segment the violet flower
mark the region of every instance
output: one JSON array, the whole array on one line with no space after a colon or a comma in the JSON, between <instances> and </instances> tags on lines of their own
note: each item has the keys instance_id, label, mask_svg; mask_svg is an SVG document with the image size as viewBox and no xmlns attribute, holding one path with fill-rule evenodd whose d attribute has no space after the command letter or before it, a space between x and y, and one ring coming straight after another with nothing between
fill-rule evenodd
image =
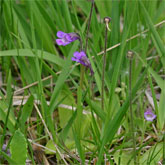
<instances>
[{"instance_id":1,"label":"violet flower","mask_svg":"<svg viewBox=\"0 0 165 165\"><path fill-rule=\"evenodd\" d=\"M75 51L77 52L74 52L73 56L75 56L71 58L73 62L74 61L75 61L81 64L90 69L91 73L92 76L94 72L93 71L91 67L90 61L89 60L86 55L84 51L79 52Z\"/></svg>"},{"instance_id":2,"label":"violet flower","mask_svg":"<svg viewBox=\"0 0 165 165\"><path fill-rule=\"evenodd\" d=\"M67 33L60 31L57 32L57 37L60 39L56 39L56 43L59 45L61 45L65 46L76 40L80 39L79 35L76 33Z\"/></svg>"},{"instance_id":3,"label":"violet flower","mask_svg":"<svg viewBox=\"0 0 165 165\"><path fill-rule=\"evenodd\" d=\"M149 107L146 112L144 114L145 119L148 121L153 121L156 117L156 116Z\"/></svg>"},{"instance_id":4,"label":"violet flower","mask_svg":"<svg viewBox=\"0 0 165 165\"><path fill-rule=\"evenodd\" d=\"M2 151L7 153L8 156L11 156L10 150L8 148L6 152L7 145L5 144L3 144L2 149Z\"/></svg>"}]
</instances>

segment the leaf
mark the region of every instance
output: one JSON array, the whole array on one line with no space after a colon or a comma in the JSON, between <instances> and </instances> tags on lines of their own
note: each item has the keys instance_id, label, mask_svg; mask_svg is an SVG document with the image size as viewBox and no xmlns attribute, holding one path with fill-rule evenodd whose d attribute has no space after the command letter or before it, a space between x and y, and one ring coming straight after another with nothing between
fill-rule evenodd
<instances>
[{"instance_id":1,"label":"leaf","mask_svg":"<svg viewBox=\"0 0 165 165\"><path fill-rule=\"evenodd\" d=\"M149 72L154 78L157 83L162 90L164 87L165 82L152 68L140 57L138 53L136 53L136 54L139 59L148 70Z\"/></svg>"},{"instance_id":2,"label":"leaf","mask_svg":"<svg viewBox=\"0 0 165 165\"><path fill-rule=\"evenodd\" d=\"M14 50L10 50L0 51L0 57L5 56L22 56L31 57L35 57L37 56L33 53L31 49L12 49ZM40 59L41 57L44 58L43 59L56 64L58 65L63 66L63 61L62 59L58 57L53 54L49 53L45 51L39 50L37 50L38 56ZM42 57L42 53L43 53L43 57ZM19 55L18 53L19 50Z\"/></svg>"},{"instance_id":3,"label":"leaf","mask_svg":"<svg viewBox=\"0 0 165 165\"><path fill-rule=\"evenodd\" d=\"M49 148L45 150L45 153L48 154L55 154L56 150L56 146L55 148L54 144L52 140L49 140L46 145L47 148ZM48 151L48 149L49 149L49 150ZM52 150L52 151L51 152L51 150ZM53 151L54 151L54 152L53 153Z\"/></svg>"},{"instance_id":4,"label":"leaf","mask_svg":"<svg viewBox=\"0 0 165 165\"><path fill-rule=\"evenodd\" d=\"M81 142L80 137L79 137L77 133L76 135L76 133L73 129L74 138L77 150L82 162L80 163L83 164L84 164L85 160L84 156L84 152Z\"/></svg>"},{"instance_id":5,"label":"leaf","mask_svg":"<svg viewBox=\"0 0 165 165\"><path fill-rule=\"evenodd\" d=\"M122 154L118 151L116 153L115 151L114 158L116 164L117 164L119 159L121 159L120 162L121 160L122 164L127 164L129 159L131 158L132 154L130 151L123 151ZM132 159L130 164L133 164L133 159Z\"/></svg>"},{"instance_id":6,"label":"leaf","mask_svg":"<svg viewBox=\"0 0 165 165\"><path fill-rule=\"evenodd\" d=\"M61 138L58 138L63 140L64 143L66 139L69 131L73 123L74 122L77 115L77 111L76 111L74 112L73 113L73 114L70 118L68 122L64 128L63 128L62 132L61 132L59 137ZM66 113L66 110L65 111Z\"/></svg>"},{"instance_id":7,"label":"leaf","mask_svg":"<svg viewBox=\"0 0 165 165\"><path fill-rule=\"evenodd\" d=\"M102 110L100 106L100 105L95 102L89 99L91 98L87 97L86 96L86 100L88 104L89 104L91 108L97 115L99 117L104 121L105 121L106 115L107 114L103 111Z\"/></svg>"},{"instance_id":8,"label":"leaf","mask_svg":"<svg viewBox=\"0 0 165 165\"><path fill-rule=\"evenodd\" d=\"M163 65L165 66L165 48L163 43L158 33L155 28L153 23L144 5L142 1L139 0L140 6L141 4L142 9L141 12L142 10L145 19L147 23L149 28L150 28L152 34L155 41L154 43L157 49Z\"/></svg>"},{"instance_id":9,"label":"leaf","mask_svg":"<svg viewBox=\"0 0 165 165\"><path fill-rule=\"evenodd\" d=\"M89 2L85 1L79 1L75 0L76 4L81 8L86 15L88 15L90 11L91 4Z\"/></svg>"},{"instance_id":10,"label":"leaf","mask_svg":"<svg viewBox=\"0 0 165 165\"><path fill-rule=\"evenodd\" d=\"M165 98L165 86L164 84L164 89L163 89L160 97L160 101L158 111L158 125L162 131L163 131L163 130L165 127L165 102L164 104Z\"/></svg>"},{"instance_id":11,"label":"leaf","mask_svg":"<svg viewBox=\"0 0 165 165\"><path fill-rule=\"evenodd\" d=\"M11 99L13 98L11 98L12 94L12 83L11 70L9 70L8 78L7 83L7 100L9 104L10 100Z\"/></svg>"},{"instance_id":12,"label":"leaf","mask_svg":"<svg viewBox=\"0 0 165 165\"><path fill-rule=\"evenodd\" d=\"M27 144L26 140L24 136L20 131L21 130L16 130L10 144L11 157L13 161L14 160L17 163L15 164L20 164L18 165L22 164L22 165L24 164L25 165L25 164L27 157Z\"/></svg>"},{"instance_id":13,"label":"leaf","mask_svg":"<svg viewBox=\"0 0 165 165\"><path fill-rule=\"evenodd\" d=\"M26 103L23 107L20 119L19 122L20 120L21 129L24 133L25 130L25 122L26 122L28 118L31 114L33 107L34 96L33 98L32 94L28 99Z\"/></svg>"},{"instance_id":14,"label":"leaf","mask_svg":"<svg viewBox=\"0 0 165 165\"><path fill-rule=\"evenodd\" d=\"M148 150L140 157L140 161L139 163L143 165L144 164L157 164L157 163L162 157L163 151L163 147L162 149L163 144L161 143L157 143Z\"/></svg>"},{"instance_id":15,"label":"leaf","mask_svg":"<svg viewBox=\"0 0 165 165\"><path fill-rule=\"evenodd\" d=\"M10 156L9 156L4 152L0 150L0 155L2 155L8 162L8 163L12 164L16 164L16 162L11 159Z\"/></svg>"},{"instance_id":16,"label":"leaf","mask_svg":"<svg viewBox=\"0 0 165 165\"><path fill-rule=\"evenodd\" d=\"M109 120L107 124L107 127L104 128L104 132L102 136L101 148L100 149L99 154L99 158L97 164L101 164L100 163L102 159L102 155L104 150L104 145L108 142L110 142L111 143L120 125L122 120L128 109L129 105L129 98L128 96L125 102L122 106L118 111L118 113L114 116L113 120ZM135 96L137 91L140 87L141 86L144 79L145 73L146 75L146 69L143 73L143 74L138 81L132 91L132 100Z\"/></svg>"},{"instance_id":17,"label":"leaf","mask_svg":"<svg viewBox=\"0 0 165 165\"><path fill-rule=\"evenodd\" d=\"M5 124L5 122L7 115L7 111L8 111L7 107L3 101L0 101L0 106L1 104L0 111L0 122L2 120ZM14 118L11 114L10 112L8 119L7 128L12 132L14 132L15 119Z\"/></svg>"},{"instance_id":18,"label":"leaf","mask_svg":"<svg viewBox=\"0 0 165 165\"><path fill-rule=\"evenodd\" d=\"M76 49L78 45L78 43L75 43L72 48L68 54L68 56L64 64L63 63L63 68L61 73L56 82L56 85L52 94L50 104L50 112L51 114L54 110L55 105L56 107L57 101L58 96L59 98L59 93L64 84L64 83L68 77L70 73L70 67L72 63L71 58L73 55L73 53Z\"/></svg>"},{"instance_id":19,"label":"leaf","mask_svg":"<svg viewBox=\"0 0 165 165\"><path fill-rule=\"evenodd\" d=\"M5 125L5 128L3 128L3 132L6 128L6 125L8 129L13 133L15 130L14 126L15 124L15 117L14 112L12 108L12 104L13 96L12 98L13 94L10 96L9 95L10 99L9 101L8 99L8 103L5 99L4 96L0 91L0 96L4 99L1 101L0 99L0 121L3 121Z\"/></svg>"}]
</instances>

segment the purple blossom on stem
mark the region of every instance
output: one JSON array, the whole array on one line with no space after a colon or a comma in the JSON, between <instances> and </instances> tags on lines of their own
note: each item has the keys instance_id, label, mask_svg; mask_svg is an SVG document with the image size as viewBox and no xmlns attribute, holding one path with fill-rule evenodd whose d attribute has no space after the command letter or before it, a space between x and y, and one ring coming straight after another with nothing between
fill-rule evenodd
<instances>
[{"instance_id":1,"label":"purple blossom on stem","mask_svg":"<svg viewBox=\"0 0 165 165\"><path fill-rule=\"evenodd\" d=\"M73 56L75 57L72 57L72 61L75 61L81 64L90 69L91 73L92 76L94 72L93 71L91 67L90 61L89 60L86 55L84 51L79 52L77 51L75 52L74 52Z\"/></svg>"},{"instance_id":2,"label":"purple blossom on stem","mask_svg":"<svg viewBox=\"0 0 165 165\"><path fill-rule=\"evenodd\" d=\"M148 121L153 121L156 117L156 116L149 107L146 112L144 114L145 119Z\"/></svg>"},{"instance_id":3,"label":"purple blossom on stem","mask_svg":"<svg viewBox=\"0 0 165 165\"><path fill-rule=\"evenodd\" d=\"M57 37L60 39L56 39L56 43L59 45L61 45L65 46L76 40L80 39L79 35L76 33L67 33L60 31L57 32Z\"/></svg>"}]
</instances>

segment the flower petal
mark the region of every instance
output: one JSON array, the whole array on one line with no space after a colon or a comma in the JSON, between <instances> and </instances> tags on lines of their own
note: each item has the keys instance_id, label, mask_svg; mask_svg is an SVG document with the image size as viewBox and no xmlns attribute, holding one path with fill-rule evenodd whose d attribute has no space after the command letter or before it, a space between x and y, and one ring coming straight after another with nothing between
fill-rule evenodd
<instances>
[{"instance_id":1,"label":"flower petal","mask_svg":"<svg viewBox=\"0 0 165 165\"><path fill-rule=\"evenodd\" d=\"M85 57L83 53L80 60L83 65L88 67L91 66L89 59L88 59L85 54Z\"/></svg>"},{"instance_id":2,"label":"flower petal","mask_svg":"<svg viewBox=\"0 0 165 165\"><path fill-rule=\"evenodd\" d=\"M86 55L84 51L79 52L78 51L74 52L73 56L75 56L71 58L73 62L74 61L75 61L81 64L90 69L91 75L95 74L94 73L91 66L90 62Z\"/></svg>"},{"instance_id":3,"label":"flower petal","mask_svg":"<svg viewBox=\"0 0 165 165\"><path fill-rule=\"evenodd\" d=\"M59 45L61 45L65 46L69 44L71 42L64 40L66 39L56 39L56 43Z\"/></svg>"},{"instance_id":4,"label":"flower petal","mask_svg":"<svg viewBox=\"0 0 165 165\"><path fill-rule=\"evenodd\" d=\"M62 39L56 39L56 43L59 45L63 45L64 43Z\"/></svg>"},{"instance_id":5,"label":"flower petal","mask_svg":"<svg viewBox=\"0 0 165 165\"><path fill-rule=\"evenodd\" d=\"M82 51L80 52L81 56L85 56L86 58L86 55L84 51Z\"/></svg>"},{"instance_id":6,"label":"flower petal","mask_svg":"<svg viewBox=\"0 0 165 165\"><path fill-rule=\"evenodd\" d=\"M73 57L70 59L73 61L79 62L79 60Z\"/></svg>"},{"instance_id":7,"label":"flower petal","mask_svg":"<svg viewBox=\"0 0 165 165\"><path fill-rule=\"evenodd\" d=\"M80 38L78 34L76 33L67 33L66 36L65 36L68 41L72 42L79 39Z\"/></svg>"},{"instance_id":8,"label":"flower petal","mask_svg":"<svg viewBox=\"0 0 165 165\"><path fill-rule=\"evenodd\" d=\"M65 41L63 45L64 46L65 46L71 43L72 42L66 41Z\"/></svg>"},{"instance_id":9,"label":"flower petal","mask_svg":"<svg viewBox=\"0 0 165 165\"><path fill-rule=\"evenodd\" d=\"M73 41L72 36L71 38L70 34L66 34L65 36L66 40L67 40L71 42Z\"/></svg>"},{"instance_id":10,"label":"flower petal","mask_svg":"<svg viewBox=\"0 0 165 165\"><path fill-rule=\"evenodd\" d=\"M152 111L151 109L148 109L144 114L145 119L148 121L153 121L156 117L156 116Z\"/></svg>"},{"instance_id":11,"label":"flower petal","mask_svg":"<svg viewBox=\"0 0 165 165\"><path fill-rule=\"evenodd\" d=\"M61 32L63 31L58 31L57 33L57 37L60 38L64 38L66 34L67 33Z\"/></svg>"},{"instance_id":12,"label":"flower petal","mask_svg":"<svg viewBox=\"0 0 165 165\"><path fill-rule=\"evenodd\" d=\"M76 51L77 52L74 52L73 56L78 59L81 59L81 54L80 53Z\"/></svg>"}]
</instances>

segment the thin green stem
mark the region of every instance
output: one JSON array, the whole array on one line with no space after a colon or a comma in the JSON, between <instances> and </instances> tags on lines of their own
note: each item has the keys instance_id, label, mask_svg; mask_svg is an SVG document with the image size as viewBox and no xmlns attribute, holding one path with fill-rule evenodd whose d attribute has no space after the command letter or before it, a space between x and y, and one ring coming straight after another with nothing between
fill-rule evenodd
<instances>
[{"instance_id":1,"label":"thin green stem","mask_svg":"<svg viewBox=\"0 0 165 165\"><path fill-rule=\"evenodd\" d=\"M83 49L83 45L81 37L80 38L79 40L80 44L80 53Z\"/></svg>"},{"instance_id":2,"label":"thin green stem","mask_svg":"<svg viewBox=\"0 0 165 165\"><path fill-rule=\"evenodd\" d=\"M103 111L104 109L104 80L105 74L106 60L106 56L107 42L107 34L108 30L106 25L105 27L105 39L104 52L103 61L102 76L102 82L101 97L101 105Z\"/></svg>"},{"instance_id":3,"label":"thin green stem","mask_svg":"<svg viewBox=\"0 0 165 165\"><path fill-rule=\"evenodd\" d=\"M102 82L101 97L101 106L103 111L104 109L104 80L105 74L106 60L106 54L107 50L106 52L107 48L107 36L109 27L108 26L109 21L110 23L111 18L110 17L106 17L104 18L105 28L105 36L104 51L103 62L102 77Z\"/></svg>"},{"instance_id":4,"label":"thin green stem","mask_svg":"<svg viewBox=\"0 0 165 165\"><path fill-rule=\"evenodd\" d=\"M92 3L90 12L89 19L87 27L86 40L85 49L85 53L86 53L88 45L88 36L91 22L92 14L94 6L94 0L92 0ZM81 65L81 69L80 82L80 86L82 90L83 88L83 83L85 70L85 66Z\"/></svg>"},{"instance_id":5,"label":"thin green stem","mask_svg":"<svg viewBox=\"0 0 165 165\"><path fill-rule=\"evenodd\" d=\"M80 86L82 90L83 88L83 82L84 78L85 68L82 64L81 66L81 70L80 79Z\"/></svg>"},{"instance_id":6,"label":"thin green stem","mask_svg":"<svg viewBox=\"0 0 165 165\"><path fill-rule=\"evenodd\" d=\"M133 52L129 51L128 53L128 57L130 61L129 64L129 92L130 98L129 96L130 111L130 120L131 130L133 143L134 157L134 163L135 165L137 164L136 155L136 144L134 130L133 114L132 103L132 66Z\"/></svg>"},{"instance_id":7,"label":"thin green stem","mask_svg":"<svg viewBox=\"0 0 165 165\"><path fill-rule=\"evenodd\" d=\"M85 51L85 53L86 53L88 45L88 40L89 36L88 38L90 26L91 22L92 14L94 6L94 0L92 0L92 3L90 12L88 24L87 28L86 37Z\"/></svg>"}]
</instances>

